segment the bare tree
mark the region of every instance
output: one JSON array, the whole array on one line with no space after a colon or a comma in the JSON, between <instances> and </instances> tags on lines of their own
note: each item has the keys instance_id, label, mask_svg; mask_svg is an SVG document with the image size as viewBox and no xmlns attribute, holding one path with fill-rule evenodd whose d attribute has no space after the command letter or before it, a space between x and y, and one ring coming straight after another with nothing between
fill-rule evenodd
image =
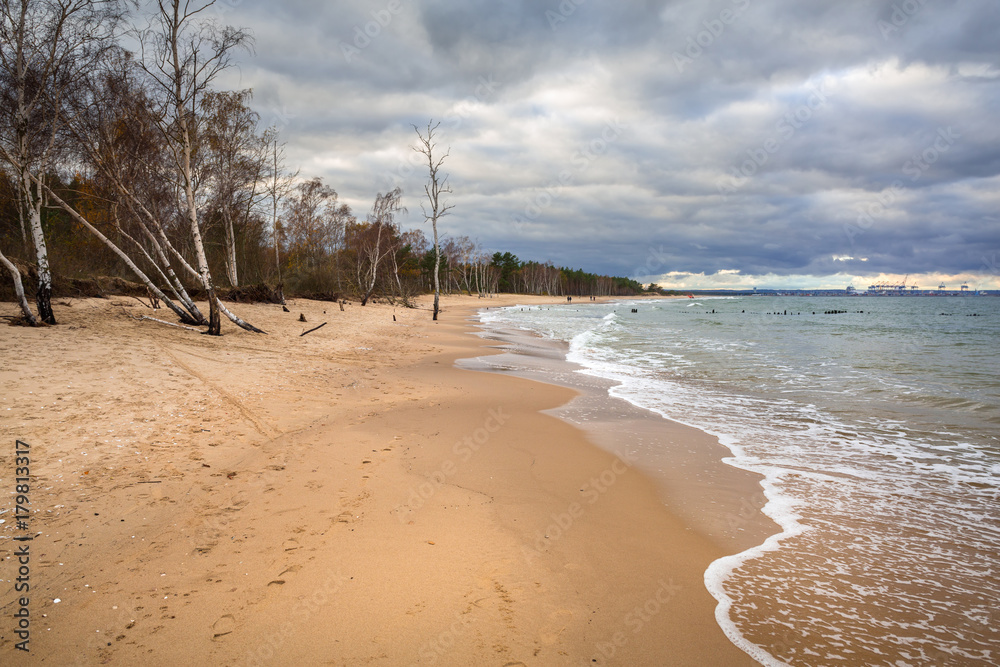
<instances>
[{"instance_id":1,"label":"bare tree","mask_svg":"<svg viewBox=\"0 0 1000 667\"><path fill-rule=\"evenodd\" d=\"M338 203L338 195L334 189L323 184L322 180L317 177L300 183L289 198L280 224L283 233L286 258L294 275L311 280L313 289L328 290L335 271L338 288L340 281L338 259L338 251L343 243L346 229L354 220L348 204Z\"/></svg>"},{"instance_id":2,"label":"bare tree","mask_svg":"<svg viewBox=\"0 0 1000 667\"><path fill-rule=\"evenodd\" d=\"M440 293L440 249L437 222L453 208L442 197L452 192L448 180L448 176L440 173L441 166L450 153L450 149L435 156L436 143L433 137L440 124L429 121L425 136L415 124L413 127L418 137L418 145L411 148L426 157L429 173L428 182L425 186L425 191L428 201L426 205L422 204L424 218L432 223L435 259L434 279L434 293L433 320L438 320Z\"/></svg>"},{"instance_id":3,"label":"bare tree","mask_svg":"<svg viewBox=\"0 0 1000 667\"><path fill-rule=\"evenodd\" d=\"M0 147L4 147L3 156L16 173L23 235L25 214L37 262L38 282L35 299L40 321L50 324L56 323L51 305L52 277L41 213L44 195L38 176L45 174L50 167L62 129L64 104L81 78L97 65L114 43L125 12L122 4L116 0L0 0Z\"/></svg>"},{"instance_id":4,"label":"bare tree","mask_svg":"<svg viewBox=\"0 0 1000 667\"><path fill-rule=\"evenodd\" d=\"M183 322L204 323L203 318L196 320L170 300L120 247L112 241L73 207L68 204L41 179L31 174L36 185L59 207L68 213L74 221L86 228L115 253L133 272L144 283L151 295L162 301L178 315ZM118 231L124 236L134 241L119 226ZM146 257L152 262L152 258L147 253Z\"/></svg>"},{"instance_id":5,"label":"bare tree","mask_svg":"<svg viewBox=\"0 0 1000 667\"><path fill-rule=\"evenodd\" d=\"M474 265L474 271L477 289L480 298L484 298L497 293L498 285L500 277L500 268L493 263L492 256L487 253L482 253L475 258Z\"/></svg>"},{"instance_id":6,"label":"bare tree","mask_svg":"<svg viewBox=\"0 0 1000 667\"><path fill-rule=\"evenodd\" d=\"M153 97L157 104L156 118L172 161L172 181L181 194L179 207L188 223L191 244L196 260L198 277L207 294L210 309L208 335L221 334L220 311L240 327L255 332L262 332L233 314L219 300L208 263L199 217L201 176L198 169L198 142L205 120L200 110L200 103L213 80L230 65L233 51L239 48L250 48L251 38L247 32L227 26L222 28L198 16L213 5L215 0L193 6L190 0L158 0L156 14L150 26L136 34L142 51L138 64L146 74Z\"/></svg>"},{"instance_id":7,"label":"bare tree","mask_svg":"<svg viewBox=\"0 0 1000 667\"><path fill-rule=\"evenodd\" d=\"M285 240L286 250L294 266L310 270L318 269L329 258L330 235L336 231L330 229L331 220L330 209L337 204L338 194L333 188L323 184L322 178L316 177L299 183L295 190L295 195L289 198L282 224Z\"/></svg>"},{"instance_id":8,"label":"bare tree","mask_svg":"<svg viewBox=\"0 0 1000 667\"><path fill-rule=\"evenodd\" d=\"M474 256L476 252L476 243L466 236L455 238L455 257L458 264L457 268L459 273L460 279L459 288L471 296L472 288L471 284L473 269L472 265Z\"/></svg>"},{"instance_id":9,"label":"bare tree","mask_svg":"<svg viewBox=\"0 0 1000 667\"><path fill-rule=\"evenodd\" d=\"M397 248L399 235L394 219L396 214L407 210L401 206L402 190L398 187L386 193L378 193L368 218L366 227L359 236L359 241L356 245L358 274L359 285L362 291L361 305L365 306L374 291L378 277L379 268L388 255L394 255Z\"/></svg>"},{"instance_id":10,"label":"bare tree","mask_svg":"<svg viewBox=\"0 0 1000 667\"><path fill-rule=\"evenodd\" d=\"M270 158L267 193L271 200L272 208L271 212L272 236L275 256L276 278L277 287L282 305L285 305L281 272L280 241L280 228L278 214L279 202L291 192L293 180L298 176L298 171L292 174L286 173L284 165L284 154L283 145L279 146L277 128L269 128L265 134L266 143L269 144Z\"/></svg>"},{"instance_id":11,"label":"bare tree","mask_svg":"<svg viewBox=\"0 0 1000 667\"><path fill-rule=\"evenodd\" d=\"M247 106L252 94L250 90L229 92L207 92L202 101L202 107L207 116L204 135L209 153L209 171L213 193L213 207L222 218L225 244L225 267L230 284L235 288L239 283L237 239L244 234L252 219L254 210L267 194L263 182L271 157L270 134L257 135L259 115Z\"/></svg>"},{"instance_id":12,"label":"bare tree","mask_svg":"<svg viewBox=\"0 0 1000 667\"><path fill-rule=\"evenodd\" d=\"M177 220L176 198L169 182L168 155L156 120L150 113L151 105L146 91L133 75L133 69L127 57L110 61L106 70L90 78L78 94L67 126L77 158L94 170L93 186L101 187L102 201L114 203L114 228L106 231L129 243L173 294L177 304L162 294L130 256L75 209L53 194L52 200L119 256L156 297L177 314L182 323L199 325L208 324L173 268L172 259L197 280L199 275L178 250L170 237L176 236L165 221Z\"/></svg>"}]
</instances>

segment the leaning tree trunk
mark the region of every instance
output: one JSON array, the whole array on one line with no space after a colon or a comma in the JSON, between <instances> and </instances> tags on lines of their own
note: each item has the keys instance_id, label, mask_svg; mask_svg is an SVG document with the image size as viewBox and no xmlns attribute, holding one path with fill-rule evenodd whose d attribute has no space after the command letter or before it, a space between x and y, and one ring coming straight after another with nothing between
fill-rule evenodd
<instances>
[{"instance_id":1,"label":"leaning tree trunk","mask_svg":"<svg viewBox=\"0 0 1000 667\"><path fill-rule=\"evenodd\" d=\"M252 332L266 334L266 332L250 324L233 313L217 298L216 299L215 306L231 321L239 327Z\"/></svg>"},{"instance_id":2,"label":"leaning tree trunk","mask_svg":"<svg viewBox=\"0 0 1000 667\"><path fill-rule=\"evenodd\" d=\"M43 184L43 186L50 197L77 222L84 226L116 254L133 272L154 295L165 303L179 318L184 324L204 324L203 319L201 322L194 320L190 314L178 306L165 295L133 261L127 254L69 205L47 186Z\"/></svg>"},{"instance_id":3,"label":"leaning tree trunk","mask_svg":"<svg viewBox=\"0 0 1000 667\"><path fill-rule=\"evenodd\" d=\"M159 258L159 262L152 261L153 266L157 266L167 285L195 321L193 323L198 325L207 324L206 320L186 290L173 268L161 244L157 238L140 219L138 224ZM162 232L162 227L154 220L157 229Z\"/></svg>"},{"instance_id":4,"label":"leaning tree trunk","mask_svg":"<svg viewBox=\"0 0 1000 667\"><path fill-rule=\"evenodd\" d=\"M129 200L129 207L137 219L137 223L159 259L159 263L153 262L161 272L165 272L167 276L166 284L178 300L190 314L192 324L205 325L207 321L187 292L179 278L176 274L166 253L164 247L168 248L195 279L200 279L200 275L188 265L181 255L174 249L161 225L157 219L138 198L131 189L126 187L117 177L111 176L119 192ZM149 225L143 222L143 218L149 221ZM156 235L150 230L150 226L156 231Z\"/></svg>"},{"instance_id":5,"label":"leaning tree trunk","mask_svg":"<svg viewBox=\"0 0 1000 667\"><path fill-rule=\"evenodd\" d=\"M8 270L11 274L17 299L25 319L31 326L38 326L38 322L31 310L26 298L21 277L20 272L14 264L0 252L0 261Z\"/></svg>"},{"instance_id":6,"label":"leaning tree trunk","mask_svg":"<svg viewBox=\"0 0 1000 667\"><path fill-rule=\"evenodd\" d=\"M183 144L183 174L187 212L200 278L207 293L207 297L210 307L208 335L221 335L221 325L219 305L214 284L209 268L203 240L198 222L197 207L192 180L192 167L191 163L192 151L190 131L184 116L186 110L178 106Z\"/></svg>"}]
</instances>

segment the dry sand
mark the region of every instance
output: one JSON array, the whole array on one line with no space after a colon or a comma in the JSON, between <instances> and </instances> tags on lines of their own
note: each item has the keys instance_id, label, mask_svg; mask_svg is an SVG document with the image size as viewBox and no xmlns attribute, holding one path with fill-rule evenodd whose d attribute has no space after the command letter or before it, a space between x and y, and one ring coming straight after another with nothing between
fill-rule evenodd
<instances>
[{"instance_id":1,"label":"dry sand","mask_svg":"<svg viewBox=\"0 0 1000 667\"><path fill-rule=\"evenodd\" d=\"M289 314L272 305L240 306L238 312L270 333L253 335L224 324L224 337L211 338L125 315L151 314L132 299L76 300L56 304L57 328L0 327L0 490L13 500L15 438L31 444L30 654L15 650L16 573L13 502L4 503L1 527L0 664L275 665L730 665L755 664L727 640L713 619L714 601L703 586L703 570L724 551L668 511L654 482L589 442L582 432L538 410L560 407L574 395L571 390L511 377L455 369L453 359L486 353L467 320L473 308L504 303L449 296L439 323L431 322L426 299L412 309L291 301ZM302 338L299 333L324 321L330 324ZM13 304L0 304L0 314L15 314Z\"/></svg>"}]
</instances>

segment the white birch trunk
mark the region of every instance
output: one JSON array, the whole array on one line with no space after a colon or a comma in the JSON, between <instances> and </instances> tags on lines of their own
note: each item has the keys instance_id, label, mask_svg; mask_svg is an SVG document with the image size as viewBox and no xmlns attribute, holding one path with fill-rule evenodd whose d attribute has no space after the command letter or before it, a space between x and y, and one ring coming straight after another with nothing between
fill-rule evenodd
<instances>
[{"instance_id":1,"label":"white birch trunk","mask_svg":"<svg viewBox=\"0 0 1000 667\"><path fill-rule=\"evenodd\" d=\"M226 268L227 276L232 287L238 287L236 244L234 228L231 214L228 206L223 206L222 210L224 225L226 248Z\"/></svg>"},{"instance_id":2,"label":"white birch trunk","mask_svg":"<svg viewBox=\"0 0 1000 667\"><path fill-rule=\"evenodd\" d=\"M180 118L181 131L183 144L182 174L187 209L186 214L188 218L200 279L206 291L210 307L208 335L221 335L221 323L219 315L218 301L208 264L198 220L197 206L193 186L193 177L191 161L192 151L190 134L187 121L185 117L185 109L178 104L178 114ZM180 86L180 78L176 84Z\"/></svg>"},{"instance_id":3,"label":"white birch trunk","mask_svg":"<svg viewBox=\"0 0 1000 667\"><path fill-rule=\"evenodd\" d=\"M218 308L228 319L241 328L254 333L259 333L266 334L266 332L248 323L233 313L216 297L216 304Z\"/></svg>"},{"instance_id":4,"label":"white birch trunk","mask_svg":"<svg viewBox=\"0 0 1000 667\"><path fill-rule=\"evenodd\" d=\"M51 306L52 278L48 259L46 243L41 221L41 201L30 198L30 178L26 178L25 189L25 204L28 208L28 220L37 263L38 283L35 298L40 320L48 324L57 324Z\"/></svg>"},{"instance_id":5,"label":"white birch trunk","mask_svg":"<svg viewBox=\"0 0 1000 667\"><path fill-rule=\"evenodd\" d=\"M191 323L191 317L182 309L171 301L132 260L127 254L69 205L54 193L48 186L43 184L43 186L51 198L76 221L83 225L118 256L156 297L160 299L184 322Z\"/></svg>"},{"instance_id":6,"label":"white birch trunk","mask_svg":"<svg viewBox=\"0 0 1000 667\"><path fill-rule=\"evenodd\" d=\"M183 284L175 272L161 244L144 223L141 220L137 222L151 244L160 261L152 263L159 267L163 267L161 274L165 272L165 282L177 298L191 315L193 324L206 324L207 321L187 292ZM153 224L159 228L159 224L154 220Z\"/></svg>"},{"instance_id":7,"label":"white birch trunk","mask_svg":"<svg viewBox=\"0 0 1000 667\"><path fill-rule=\"evenodd\" d=\"M32 326L38 326L38 322L31 310L26 298L21 277L20 272L14 264L0 252L0 261L8 270L11 274L16 296L23 315L26 321Z\"/></svg>"}]
</instances>

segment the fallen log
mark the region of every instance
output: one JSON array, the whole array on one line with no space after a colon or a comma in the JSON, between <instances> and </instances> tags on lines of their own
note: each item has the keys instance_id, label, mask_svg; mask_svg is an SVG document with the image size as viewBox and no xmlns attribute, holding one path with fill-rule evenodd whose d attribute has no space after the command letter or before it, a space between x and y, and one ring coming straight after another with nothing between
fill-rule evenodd
<instances>
[{"instance_id":1,"label":"fallen log","mask_svg":"<svg viewBox=\"0 0 1000 667\"><path fill-rule=\"evenodd\" d=\"M321 328L327 324L327 322L325 322L321 324L300 334L300 337L307 335L307 334L317 330Z\"/></svg>"}]
</instances>

